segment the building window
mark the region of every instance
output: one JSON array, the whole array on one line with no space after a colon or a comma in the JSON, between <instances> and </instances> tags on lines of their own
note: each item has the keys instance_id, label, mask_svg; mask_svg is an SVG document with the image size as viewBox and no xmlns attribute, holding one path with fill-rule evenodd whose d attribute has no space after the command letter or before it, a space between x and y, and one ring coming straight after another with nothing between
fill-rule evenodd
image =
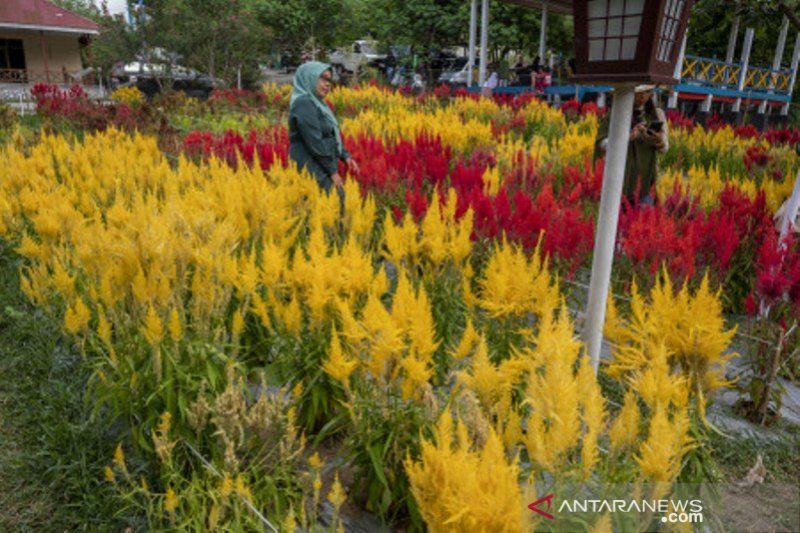
<instances>
[{"instance_id":1,"label":"building window","mask_svg":"<svg viewBox=\"0 0 800 533\"><path fill-rule=\"evenodd\" d=\"M0 69L26 69L23 42L21 39L0 39Z\"/></svg>"},{"instance_id":2,"label":"building window","mask_svg":"<svg viewBox=\"0 0 800 533\"><path fill-rule=\"evenodd\" d=\"M27 82L25 58L23 45L23 41L19 39L0 39L0 82Z\"/></svg>"}]
</instances>

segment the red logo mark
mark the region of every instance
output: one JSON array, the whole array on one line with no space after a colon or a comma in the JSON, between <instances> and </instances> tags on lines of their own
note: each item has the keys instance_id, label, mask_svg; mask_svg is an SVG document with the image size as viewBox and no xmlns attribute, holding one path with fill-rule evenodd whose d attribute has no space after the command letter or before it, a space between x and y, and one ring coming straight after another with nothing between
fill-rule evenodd
<instances>
[{"instance_id":1,"label":"red logo mark","mask_svg":"<svg viewBox=\"0 0 800 533\"><path fill-rule=\"evenodd\" d=\"M538 508L537 506L542 503L546 501L547 503L547 510L550 511L552 500L555 494L550 494L528 505L529 509L549 519L553 520L554 516Z\"/></svg>"}]
</instances>

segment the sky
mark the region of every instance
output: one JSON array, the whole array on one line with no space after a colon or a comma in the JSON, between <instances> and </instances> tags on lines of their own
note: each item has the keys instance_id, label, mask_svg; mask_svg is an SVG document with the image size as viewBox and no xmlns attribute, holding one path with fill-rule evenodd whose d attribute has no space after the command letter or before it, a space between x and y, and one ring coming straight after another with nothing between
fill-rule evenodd
<instances>
[{"instance_id":1,"label":"sky","mask_svg":"<svg viewBox=\"0 0 800 533\"><path fill-rule=\"evenodd\" d=\"M126 0L107 0L108 9L111 14L122 13L126 12ZM96 5L100 5L102 2L102 0L95 0Z\"/></svg>"}]
</instances>

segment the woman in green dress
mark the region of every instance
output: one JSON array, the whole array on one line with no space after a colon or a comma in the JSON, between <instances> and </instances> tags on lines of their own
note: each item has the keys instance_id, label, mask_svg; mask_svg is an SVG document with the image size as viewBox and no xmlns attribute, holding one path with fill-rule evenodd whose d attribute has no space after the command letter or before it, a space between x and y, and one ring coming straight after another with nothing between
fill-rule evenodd
<instances>
[{"instance_id":1,"label":"woman in green dress","mask_svg":"<svg viewBox=\"0 0 800 533\"><path fill-rule=\"evenodd\" d=\"M654 187L657 175L657 154L666 152L669 146L667 121L664 112L653 103L654 85L640 85L635 88L634 106L623 187L623 193L631 204L641 203L650 205L654 203ZM595 145L595 158L604 154L608 143L608 120L606 117L600 124Z\"/></svg>"},{"instance_id":2,"label":"woman in green dress","mask_svg":"<svg viewBox=\"0 0 800 533\"><path fill-rule=\"evenodd\" d=\"M359 173L358 165L343 146L338 123L333 113L324 100L332 87L332 71L330 65L314 61L303 63L297 70L294 78L289 115L289 156L301 169L305 168L325 191L330 191L334 185L341 196L343 189L343 182L338 170L338 160L345 161L349 172Z\"/></svg>"}]
</instances>

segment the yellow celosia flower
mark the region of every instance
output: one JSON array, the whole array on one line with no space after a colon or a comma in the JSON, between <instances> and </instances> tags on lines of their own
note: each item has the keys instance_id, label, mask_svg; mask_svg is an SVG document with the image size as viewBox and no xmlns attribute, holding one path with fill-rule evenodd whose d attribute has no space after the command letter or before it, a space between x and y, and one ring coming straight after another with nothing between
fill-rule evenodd
<instances>
[{"instance_id":1,"label":"yellow celosia flower","mask_svg":"<svg viewBox=\"0 0 800 533\"><path fill-rule=\"evenodd\" d=\"M227 473L221 482L219 490L220 496L223 498L227 498L233 491L233 480Z\"/></svg>"},{"instance_id":2,"label":"yellow celosia flower","mask_svg":"<svg viewBox=\"0 0 800 533\"><path fill-rule=\"evenodd\" d=\"M168 486L164 501L164 507L165 511L171 514L174 514L178 506L179 500L176 494L171 486Z\"/></svg>"},{"instance_id":3,"label":"yellow celosia flower","mask_svg":"<svg viewBox=\"0 0 800 533\"><path fill-rule=\"evenodd\" d=\"M611 513L605 512L592 526L591 533L611 533L614 531L612 526L611 517Z\"/></svg>"},{"instance_id":4,"label":"yellow celosia flower","mask_svg":"<svg viewBox=\"0 0 800 533\"><path fill-rule=\"evenodd\" d=\"M81 298L78 298L73 306L68 308L65 313L64 320L64 329L71 334L75 334L87 326L90 318L90 311Z\"/></svg>"},{"instance_id":5,"label":"yellow celosia flower","mask_svg":"<svg viewBox=\"0 0 800 533\"><path fill-rule=\"evenodd\" d=\"M347 497L343 487L340 482L338 472L335 475L333 483L327 495L327 499L334 507L334 513L336 514L344 503Z\"/></svg>"},{"instance_id":6,"label":"yellow celosia flower","mask_svg":"<svg viewBox=\"0 0 800 533\"><path fill-rule=\"evenodd\" d=\"M612 425L609 431L609 435L612 451L617 451L638 442L640 414L637 404L636 396L633 391L629 390L625 395L622 408Z\"/></svg>"},{"instance_id":7,"label":"yellow celosia flower","mask_svg":"<svg viewBox=\"0 0 800 533\"><path fill-rule=\"evenodd\" d=\"M491 427L485 444L481 449L473 451L466 430L460 420L454 439L452 416L448 408L437 424L433 442L423 440L419 461L406 460L405 467L414 496L425 522L432 532L447 531L480 531L519 532L527 529L520 510L524 508L518 477L517 461L509 462L497 435Z\"/></svg>"},{"instance_id":8,"label":"yellow celosia flower","mask_svg":"<svg viewBox=\"0 0 800 533\"><path fill-rule=\"evenodd\" d=\"M220 506L216 504L212 504L211 508L210 508L207 522L207 526L210 531L215 531L219 524L220 514Z\"/></svg>"},{"instance_id":9,"label":"yellow celosia flower","mask_svg":"<svg viewBox=\"0 0 800 533\"><path fill-rule=\"evenodd\" d=\"M640 468L644 479L655 482L673 482L679 473L683 456L692 446L692 440L689 434L690 422L685 409L674 412L671 421L668 415L666 406L658 405L650 419L650 424L647 439L642 442L636 461Z\"/></svg>"},{"instance_id":10,"label":"yellow celosia flower","mask_svg":"<svg viewBox=\"0 0 800 533\"><path fill-rule=\"evenodd\" d=\"M252 496L249 487L247 487L243 478L241 475L237 475L236 482L236 493L241 497L250 500L252 499Z\"/></svg>"},{"instance_id":11,"label":"yellow celosia flower","mask_svg":"<svg viewBox=\"0 0 800 533\"><path fill-rule=\"evenodd\" d=\"M242 313L240 309L235 309L231 322L231 333L234 338L238 338L241 334L244 328L244 318Z\"/></svg>"},{"instance_id":12,"label":"yellow celosia flower","mask_svg":"<svg viewBox=\"0 0 800 533\"><path fill-rule=\"evenodd\" d=\"M155 346L160 343L163 333L162 323L160 318L154 307L149 307L145 318L144 325L141 331L147 341L151 346Z\"/></svg>"},{"instance_id":13,"label":"yellow celosia flower","mask_svg":"<svg viewBox=\"0 0 800 533\"><path fill-rule=\"evenodd\" d=\"M315 452L309 457L308 461L309 465L313 470L318 471L320 468L322 464L319 454Z\"/></svg>"},{"instance_id":14,"label":"yellow celosia flower","mask_svg":"<svg viewBox=\"0 0 800 533\"><path fill-rule=\"evenodd\" d=\"M693 295L686 284L676 293L665 271L651 291L649 304L634 285L632 292L631 317L627 324L618 319L610 301L612 324L606 330L616 342L612 349L613 358L608 370L609 374L616 377L627 376L638 384L638 391L651 408L659 401L684 402L684 394L690 390L697 396L707 397L716 390L729 384L725 376L725 365L734 354L726 354L736 328L726 331L719 294L711 293L706 275ZM704 399L696 403L700 414L704 417ZM682 378L674 379L669 376L674 371L682 373Z\"/></svg>"},{"instance_id":15,"label":"yellow celosia flower","mask_svg":"<svg viewBox=\"0 0 800 533\"><path fill-rule=\"evenodd\" d=\"M180 317L176 308L173 308L170 313L170 317L168 327L171 338L173 342L179 342L183 335L182 327Z\"/></svg>"},{"instance_id":16,"label":"yellow celosia flower","mask_svg":"<svg viewBox=\"0 0 800 533\"><path fill-rule=\"evenodd\" d=\"M359 363L349 357L345 356L342 350L338 335L335 329L332 334L330 350L328 359L323 364L323 370L333 378L340 382L347 387L349 378L352 373Z\"/></svg>"},{"instance_id":17,"label":"yellow celosia flower","mask_svg":"<svg viewBox=\"0 0 800 533\"><path fill-rule=\"evenodd\" d=\"M122 448L121 441L116 448L114 453L114 457L113 461L116 468L123 473L127 473L127 469L124 452Z\"/></svg>"},{"instance_id":18,"label":"yellow celosia flower","mask_svg":"<svg viewBox=\"0 0 800 533\"><path fill-rule=\"evenodd\" d=\"M290 506L289 511L286 515L282 525L284 531L289 532L294 532L297 528L297 523L294 510L292 506Z\"/></svg>"},{"instance_id":19,"label":"yellow celosia flower","mask_svg":"<svg viewBox=\"0 0 800 533\"><path fill-rule=\"evenodd\" d=\"M468 356L472 352L473 348L479 341L479 337L474 328L471 320L467 318L467 323L460 342L453 355L456 361Z\"/></svg>"},{"instance_id":20,"label":"yellow celosia flower","mask_svg":"<svg viewBox=\"0 0 800 533\"><path fill-rule=\"evenodd\" d=\"M480 305L494 317L519 316L531 311L539 316L553 311L558 302L558 288L551 280L545 262L541 260L538 246L529 260L519 248L502 243L496 247L485 268L483 278L480 282L481 290Z\"/></svg>"},{"instance_id":21,"label":"yellow celosia flower","mask_svg":"<svg viewBox=\"0 0 800 533\"><path fill-rule=\"evenodd\" d=\"M100 310L99 309L98 316L97 334L100 339L107 347L111 348L112 346L111 338L112 334L111 326L106 317L105 313Z\"/></svg>"}]
</instances>

